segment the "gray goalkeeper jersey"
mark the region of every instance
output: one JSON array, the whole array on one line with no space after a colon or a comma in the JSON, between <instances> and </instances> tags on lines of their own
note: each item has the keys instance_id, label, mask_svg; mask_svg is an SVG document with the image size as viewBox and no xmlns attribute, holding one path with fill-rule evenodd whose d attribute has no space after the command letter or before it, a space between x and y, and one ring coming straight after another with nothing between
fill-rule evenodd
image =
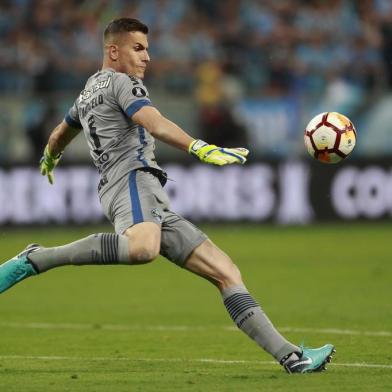
<instances>
[{"instance_id":1,"label":"gray goalkeeper jersey","mask_svg":"<svg viewBox=\"0 0 392 392\"><path fill-rule=\"evenodd\" d=\"M152 105L146 88L140 79L126 74L117 72L112 69L104 69L91 76L87 81L85 87L67 114L65 120L70 127L83 129L94 163L100 172L101 178L99 189L100 196L132 170L143 168L157 169L162 179L166 176L157 164L154 155L155 144L154 139L144 128L131 120L132 115L142 107L148 105Z\"/></svg>"}]
</instances>

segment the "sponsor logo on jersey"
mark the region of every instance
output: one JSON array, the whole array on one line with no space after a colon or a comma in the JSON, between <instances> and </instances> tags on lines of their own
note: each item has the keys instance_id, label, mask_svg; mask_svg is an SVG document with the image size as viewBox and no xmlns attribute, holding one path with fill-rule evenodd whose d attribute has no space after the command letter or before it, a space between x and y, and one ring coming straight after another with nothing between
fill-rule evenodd
<instances>
[{"instance_id":1,"label":"sponsor logo on jersey","mask_svg":"<svg viewBox=\"0 0 392 392\"><path fill-rule=\"evenodd\" d=\"M92 96L92 94L101 89L106 88L110 85L111 80L111 76L109 76L108 79L102 81L95 84L88 90L83 90L80 94L80 101L86 100Z\"/></svg>"},{"instance_id":2,"label":"sponsor logo on jersey","mask_svg":"<svg viewBox=\"0 0 392 392\"><path fill-rule=\"evenodd\" d=\"M142 87L141 86L137 86L132 89L132 94L136 97L145 97L147 94L146 90Z\"/></svg>"},{"instance_id":3,"label":"sponsor logo on jersey","mask_svg":"<svg viewBox=\"0 0 392 392\"><path fill-rule=\"evenodd\" d=\"M133 85L136 85L141 84L141 80L133 76L129 75L128 76L130 79Z\"/></svg>"}]
</instances>

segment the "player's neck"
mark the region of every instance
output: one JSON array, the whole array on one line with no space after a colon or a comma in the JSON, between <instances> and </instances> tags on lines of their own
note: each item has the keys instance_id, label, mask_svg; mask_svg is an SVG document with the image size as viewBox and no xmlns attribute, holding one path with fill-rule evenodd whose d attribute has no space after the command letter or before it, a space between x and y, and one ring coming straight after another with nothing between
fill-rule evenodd
<instances>
[{"instance_id":1,"label":"player's neck","mask_svg":"<svg viewBox=\"0 0 392 392\"><path fill-rule=\"evenodd\" d=\"M115 62L104 59L101 69L103 70L106 69L110 69L108 68L115 70L116 72L120 72L119 71L117 64Z\"/></svg>"}]
</instances>

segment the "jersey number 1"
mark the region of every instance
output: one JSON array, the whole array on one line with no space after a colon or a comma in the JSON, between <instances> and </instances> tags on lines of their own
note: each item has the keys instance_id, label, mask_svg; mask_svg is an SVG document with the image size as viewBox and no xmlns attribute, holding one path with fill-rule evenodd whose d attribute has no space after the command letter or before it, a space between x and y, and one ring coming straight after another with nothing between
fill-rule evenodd
<instances>
[{"instance_id":1,"label":"jersey number 1","mask_svg":"<svg viewBox=\"0 0 392 392\"><path fill-rule=\"evenodd\" d=\"M98 136L96 130L95 124L95 120L93 116L91 115L88 119L88 124L91 137L95 148L94 152L98 155L100 155L102 152L101 148L101 144Z\"/></svg>"}]
</instances>

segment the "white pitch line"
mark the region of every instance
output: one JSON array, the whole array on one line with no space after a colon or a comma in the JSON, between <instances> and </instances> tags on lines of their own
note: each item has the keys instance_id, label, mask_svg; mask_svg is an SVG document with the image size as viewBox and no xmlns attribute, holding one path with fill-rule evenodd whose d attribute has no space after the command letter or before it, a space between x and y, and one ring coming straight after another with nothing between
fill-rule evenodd
<instances>
[{"instance_id":1,"label":"white pitch line","mask_svg":"<svg viewBox=\"0 0 392 392\"><path fill-rule=\"evenodd\" d=\"M94 324L60 323L47 323L35 322L31 323L11 322L0 322L0 327L16 328L21 329L50 329L57 330L55 329L76 330L98 330L121 331L141 331L139 330L148 331L181 331L210 330L214 327L176 325L154 325L156 326L138 325L104 324ZM222 326L216 328L221 330ZM226 330L226 327L222 328Z\"/></svg>"},{"instance_id":2,"label":"white pitch line","mask_svg":"<svg viewBox=\"0 0 392 392\"><path fill-rule=\"evenodd\" d=\"M155 362L176 363L180 362L195 363L205 363L228 364L244 364L267 365L279 365L273 361L239 360L229 360L209 358L198 358L194 359L180 358L139 358L117 357L82 357L60 356L48 356L40 355L42 356L26 355L0 355L0 360L32 360L55 361L111 361L116 362L120 361L135 362L149 362L153 363ZM358 363L331 363L327 366L338 366L356 368L354 367L363 368L377 368L392 369L392 365L388 364Z\"/></svg>"},{"instance_id":3,"label":"white pitch line","mask_svg":"<svg viewBox=\"0 0 392 392\"><path fill-rule=\"evenodd\" d=\"M198 326L176 325L153 325L149 326L145 325L132 325L110 324L91 324L69 323L51 323L33 322L27 323L0 321L0 327L9 328L34 329L47 329L52 330L60 329L71 330L98 330L121 331L205 331L214 330L237 331L238 329L233 326ZM279 327L278 329L282 332L305 333L316 333L342 335L361 336L384 337L392 337L392 331L366 331L332 328L307 328L285 327Z\"/></svg>"},{"instance_id":4,"label":"white pitch line","mask_svg":"<svg viewBox=\"0 0 392 392\"><path fill-rule=\"evenodd\" d=\"M335 334L340 335L349 335L381 337L392 337L392 331L369 331L351 330L347 329L329 328L320 328L322 329L314 328L303 328L283 327L278 329L283 332L313 333Z\"/></svg>"}]
</instances>

